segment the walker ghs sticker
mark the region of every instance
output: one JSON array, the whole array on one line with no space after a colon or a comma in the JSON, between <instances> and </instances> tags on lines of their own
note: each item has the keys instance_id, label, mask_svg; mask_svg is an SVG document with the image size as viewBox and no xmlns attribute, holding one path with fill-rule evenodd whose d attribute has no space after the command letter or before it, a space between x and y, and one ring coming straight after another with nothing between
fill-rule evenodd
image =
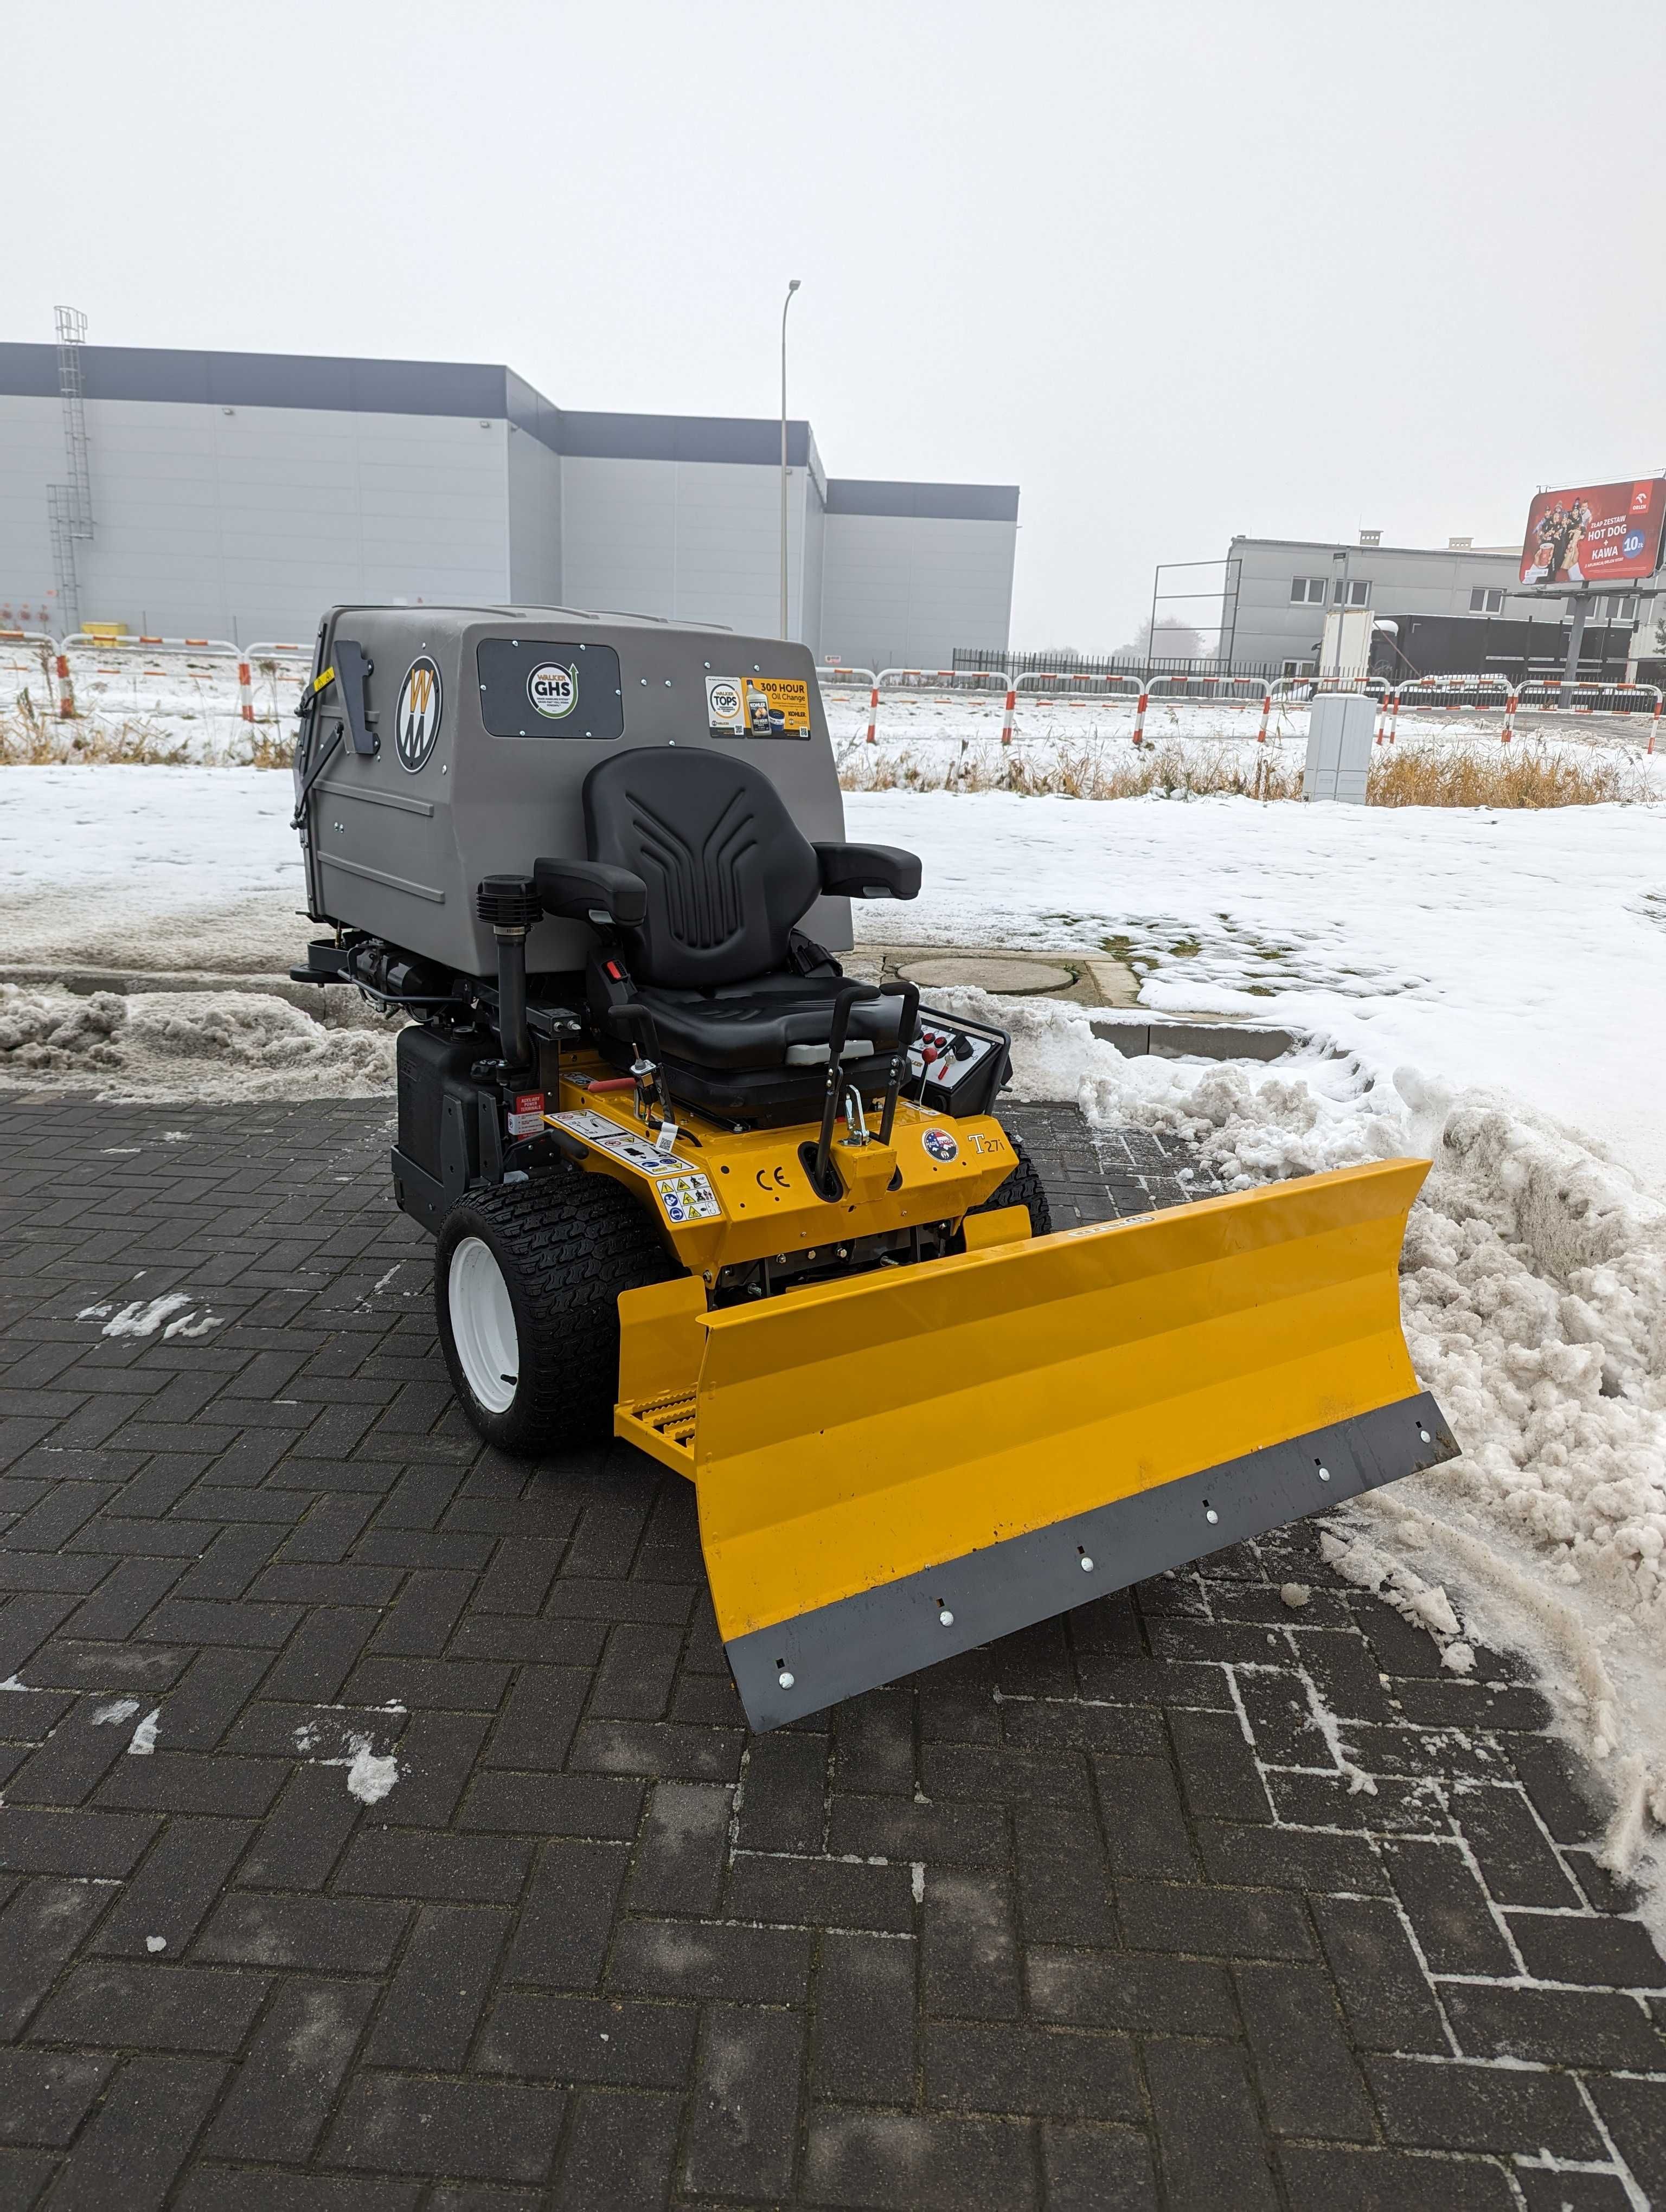
<instances>
[{"instance_id":1,"label":"walker ghs sticker","mask_svg":"<svg viewBox=\"0 0 1666 2212\"><path fill-rule=\"evenodd\" d=\"M713 734L808 739L811 734L809 684L806 681L751 675L740 678L708 678L708 726Z\"/></svg>"},{"instance_id":2,"label":"walker ghs sticker","mask_svg":"<svg viewBox=\"0 0 1666 2212\"><path fill-rule=\"evenodd\" d=\"M590 1146L654 1178L687 1175L688 1162L660 1154L654 1145L600 1114L587 1110L569 1110L545 1117L548 1123L566 1128Z\"/></svg>"},{"instance_id":3,"label":"walker ghs sticker","mask_svg":"<svg viewBox=\"0 0 1666 2212\"><path fill-rule=\"evenodd\" d=\"M695 1220L718 1218L721 1210L708 1177L702 1172L660 1178L655 1186L668 1220L675 1226Z\"/></svg>"},{"instance_id":4,"label":"walker ghs sticker","mask_svg":"<svg viewBox=\"0 0 1666 2212\"><path fill-rule=\"evenodd\" d=\"M572 712L578 702L578 669L576 664L566 666L548 661L535 667L528 677L526 686L527 697L535 712L547 719L562 719Z\"/></svg>"},{"instance_id":5,"label":"walker ghs sticker","mask_svg":"<svg viewBox=\"0 0 1666 2212\"><path fill-rule=\"evenodd\" d=\"M442 711L441 678L435 660L424 654L411 663L400 688L395 707L395 737L397 753L403 769L416 773L426 764L438 739Z\"/></svg>"},{"instance_id":6,"label":"walker ghs sticker","mask_svg":"<svg viewBox=\"0 0 1666 2212\"><path fill-rule=\"evenodd\" d=\"M954 1136L941 1128L932 1127L923 1131L921 1140L924 1150L933 1159L945 1164L958 1158L959 1146Z\"/></svg>"}]
</instances>

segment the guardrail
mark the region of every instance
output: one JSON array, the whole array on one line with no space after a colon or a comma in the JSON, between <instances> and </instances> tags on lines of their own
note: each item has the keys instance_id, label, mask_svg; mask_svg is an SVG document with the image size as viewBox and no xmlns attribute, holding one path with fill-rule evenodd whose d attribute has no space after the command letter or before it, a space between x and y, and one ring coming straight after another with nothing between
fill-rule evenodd
<instances>
[{"instance_id":1,"label":"guardrail","mask_svg":"<svg viewBox=\"0 0 1666 2212\"><path fill-rule=\"evenodd\" d=\"M1400 706L1408 696L1438 692L1460 695L1460 702L1473 711L1486 712L1497 706L1503 708L1505 716L1500 741L1508 744L1512 735L1518 690L1509 679L1493 673L1450 675L1430 675L1404 681L1389 691L1387 712L1377 731L1377 743L1395 744ZM1422 701L1413 696L1410 702L1413 711L1417 711Z\"/></svg>"},{"instance_id":2,"label":"guardrail","mask_svg":"<svg viewBox=\"0 0 1666 2212\"><path fill-rule=\"evenodd\" d=\"M304 661L310 671L315 647L311 644L286 641L259 641L242 649L238 672L240 718L248 724L254 721L252 672L253 663L271 662L276 675L276 663L282 659L294 659Z\"/></svg>"},{"instance_id":3,"label":"guardrail","mask_svg":"<svg viewBox=\"0 0 1666 2212\"><path fill-rule=\"evenodd\" d=\"M1512 701L1508 719L1512 728L1517 703L1536 704L1541 712L1580 714L1609 714L1627 715L1635 711L1631 700L1653 700L1649 709L1649 736L1645 753L1654 754L1662 714L1663 694L1661 687L1620 681L1608 682L1593 678L1567 683L1564 678L1530 679L1522 684ZM1575 694L1595 693L1599 696L1597 704L1578 704ZM1612 696L1619 702L1612 706L1602 705L1602 699ZM1529 702L1529 694L1539 695Z\"/></svg>"},{"instance_id":4,"label":"guardrail","mask_svg":"<svg viewBox=\"0 0 1666 2212\"><path fill-rule=\"evenodd\" d=\"M869 714L865 742L873 745L876 741L876 728L879 704L879 680L877 672L870 669L831 665L828 666L817 666L813 673L824 693L829 687L828 678L834 682L843 681L854 684L860 680L865 680L869 689Z\"/></svg>"}]
</instances>

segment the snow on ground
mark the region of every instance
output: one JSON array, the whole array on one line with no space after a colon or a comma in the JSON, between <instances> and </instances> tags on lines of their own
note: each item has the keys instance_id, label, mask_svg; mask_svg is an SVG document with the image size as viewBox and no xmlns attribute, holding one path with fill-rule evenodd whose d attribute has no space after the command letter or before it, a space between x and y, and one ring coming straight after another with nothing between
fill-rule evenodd
<instances>
[{"instance_id":1,"label":"snow on ground","mask_svg":"<svg viewBox=\"0 0 1666 2212\"><path fill-rule=\"evenodd\" d=\"M294 800L289 775L249 769L103 767L0 768L0 963L9 967L68 960L91 966L278 974L301 957L309 934L300 848L289 822Z\"/></svg>"},{"instance_id":2,"label":"snow on ground","mask_svg":"<svg viewBox=\"0 0 1666 2212\"><path fill-rule=\"evenodd\" d=\"M1651 1188L1666 1192L1666 830L1653 808L1611 806L1499 811L1259 805L1233 798L1088 804L1016 796L883 793L847 795L850 832L921 853L926 888L915 904L869 904L859 915L866 939L1121 952L1145 972L1140 1004L1163 1014L1260 1019L1313 1032L1382 1079L1408 1063L1433 1083L1499 1087L1598 1140Z\"/></svg>"}]
</instances>

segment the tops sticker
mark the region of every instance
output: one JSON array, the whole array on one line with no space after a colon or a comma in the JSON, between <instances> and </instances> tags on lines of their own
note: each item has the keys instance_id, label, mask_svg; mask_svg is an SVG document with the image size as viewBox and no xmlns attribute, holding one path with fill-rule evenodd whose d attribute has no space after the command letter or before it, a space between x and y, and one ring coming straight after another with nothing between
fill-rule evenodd
<instances>
[{"instance_id":1,"label":"tops sticker","mask_svg":"<svg viewBox=\"0 0 1666 2212\"><path fill-rule=\"evenodd\" d=\"M418 772L430 757L439 736L442 711L442 690L440 672L433 659L422 655L410 665L398 692L395 711L395 744L400 763L408 772Z\"/></svg>"},{"instance_id":2,"label":"tops sticker","mask_svg":"<svg viewBox=\"0 0 1666 2212\"><path fill-rule=\"evenodd\" d=\"M578 701L578 670L576 665L565 666L548 661L535 667L527 678L526 691L530 704L538 714L549 720L562 719L573 711Z\"/></svg>"}]
</instances>

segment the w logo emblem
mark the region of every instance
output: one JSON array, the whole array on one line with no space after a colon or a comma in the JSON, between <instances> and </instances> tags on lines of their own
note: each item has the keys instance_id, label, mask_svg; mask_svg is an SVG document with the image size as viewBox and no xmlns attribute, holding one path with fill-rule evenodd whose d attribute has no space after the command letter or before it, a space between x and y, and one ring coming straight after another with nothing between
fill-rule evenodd
<instances>
[{"instance_id":1,"label":"w logo emblem","mask_svg":"<svg viewBox=\"0 0 1666 2212\"><path fill-rule=\"evenodd\" d=\"M424 655L412 663L402 684L396 705L396 747L402 767L413 773L422 769L432 753L440 730L442 706L441 675L434 660Z\"/></svg>"}]
</instances>

